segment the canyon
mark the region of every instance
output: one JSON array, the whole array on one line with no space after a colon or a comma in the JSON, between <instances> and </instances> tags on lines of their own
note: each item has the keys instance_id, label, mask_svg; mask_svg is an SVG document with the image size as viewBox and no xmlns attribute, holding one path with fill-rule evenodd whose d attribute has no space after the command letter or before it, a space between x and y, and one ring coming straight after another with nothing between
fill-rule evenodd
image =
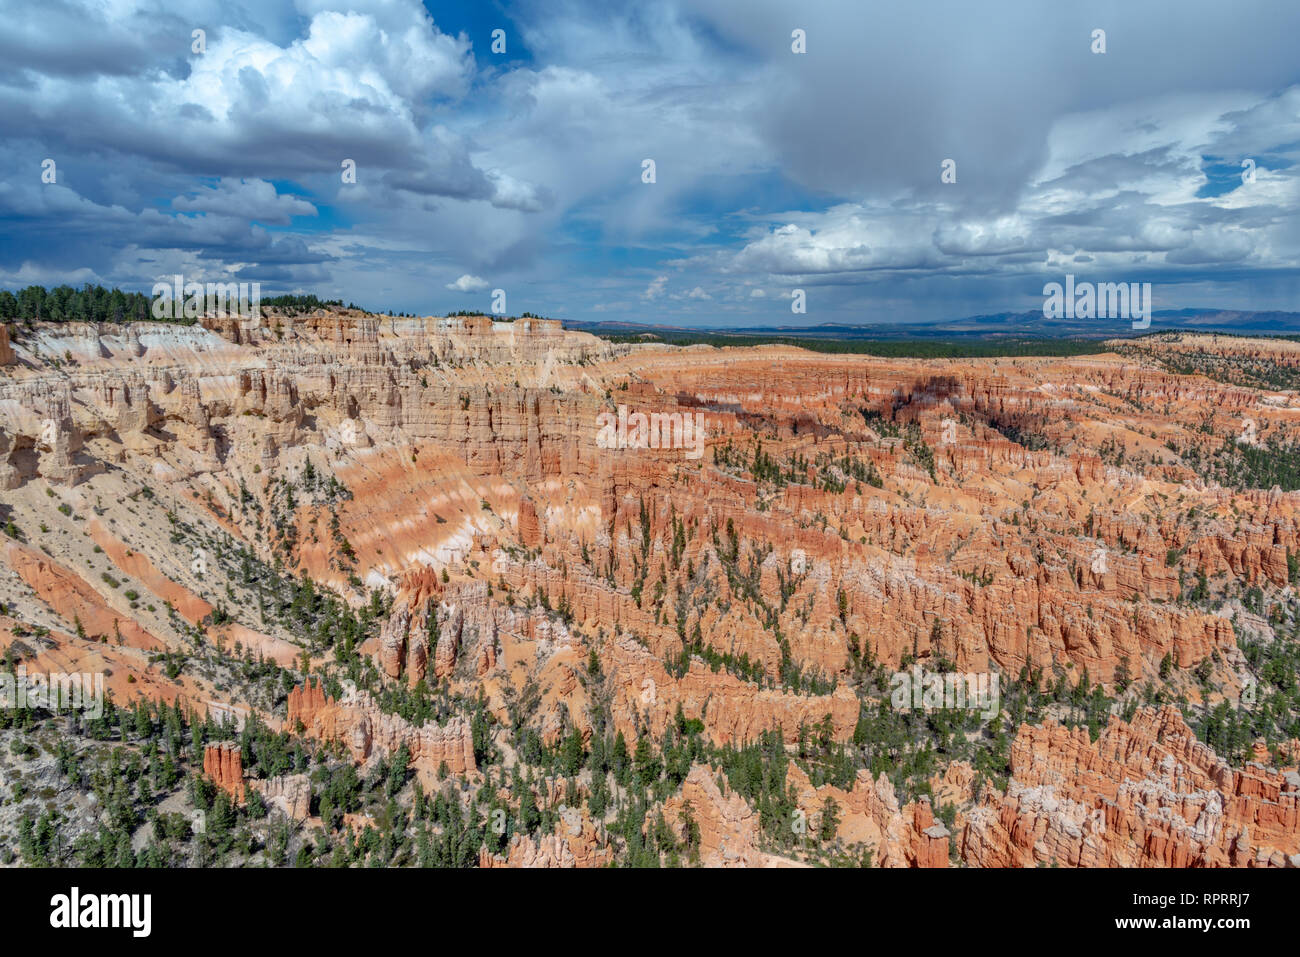
<instances>
[{"instance_id":1,"label":"canyon","mask_svg":"<svg viewBox=\"0 0 1300 957\"><path fill-rule=\"evenodd\" d=\"M141 727L181 714L195 743L174 758L246 814L251 795L293 824L292 848L314 833L357 847L361 831L394 827L389 803L418 820L393 839L414 861L463 826L482 839L455 853L480 866L600 866L656 860L712 866L1300 866L1300 733L1294 665L1299 616L1300 490L1252 483L1300 434L1300 392L1240 384L1185 369L1187 355L1209 350L1292 369L1295 342L1158 335L1067 357L891 358L772 345L740 348L609 341L541 318L391 317L333 308L191 323L0 325L0 653L32 670L102 673L117 708L151 709ZM920 662L927 670L1000 675L1004 706L995 717L893 709L888 676ZM629 412L704 424L694 443L605 441L601 430ZM375 799L335 800L345 766L375 786Z\"/></svg>"}]
</instances>

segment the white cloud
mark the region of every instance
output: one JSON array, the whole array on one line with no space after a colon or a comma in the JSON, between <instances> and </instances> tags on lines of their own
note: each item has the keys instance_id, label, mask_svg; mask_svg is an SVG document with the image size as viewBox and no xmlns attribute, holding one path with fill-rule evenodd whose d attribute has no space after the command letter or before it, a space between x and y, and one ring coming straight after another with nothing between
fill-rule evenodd
<instances>
[{"instance_id":1,"label":"white cloud","mask_svg":"<svg viewBox=\"0 0 1300 957\"><path fill-rule=\"evenodd\" d=\"M453 282L446 284L447 289L459 292L480 292L489 289L489 283L485 280L479 277L469 274L463 274L458 279Z\"/></svg>"},{"instance_id":2,"label":"white cloud","mask_svg":"<svg viewBox=\"0 0 1300 957\"><path fill-rule=\"evenodd\" d=\"M821 211L789 213L731 253L705 255L694 260L700 267L712 263L729 272L812 277L823 283L886 282L901 276L975 275L1011 277L1056 270L1065 259L1111 275L1134 267L1175 276L1220 265L1234 270L1241 263L1277 270L1300 257L1300 237L1293 226L1300 203L1300 164L1270 170L1261 162L1252 185L1239 184L1231 142L1236 132L1226 116L1272 115L1271 99L1300 102L1300 86L1275 98L1255 95L1246 109L1242 94L1219 96L1217 112L1201 98L1183 97L1131 103L1116 111L1061 116L1048 135L1049 151L1041 172L1031 178L1011 211L985 215L947 201L960 189L899 199L838 204ZM1231 156L1228 191L1216 196L1201 195L1207 182L1205 157Z\"/></svg>"},{"instance_id":3,"label":"white cloud","mask_svg":"<svg viewBox=\"0 0 1300 957\"><path fill-rule=\"evenodd\" d=\"M660 275L650 282L650 283L642 294L642 298L646 300L654 300L662 296L665 290L668 280L667 275Z\"/></svg>"},{"instance_id":4,"label":"white cloud","mask_svg":"<svg viewBox=\"0 0 1300 957\"><path fill-rule=\"evenodd\" d=\"M237 217L277 225L288 225L292 216L316 216L318 211L311 203L290 195L279 194L272 183L259 179L239 179L223 177L215 187L201 187L189 196L179 196L173 199L171 206L179 211L200 212Z\"/></svg>"}]
</instances>

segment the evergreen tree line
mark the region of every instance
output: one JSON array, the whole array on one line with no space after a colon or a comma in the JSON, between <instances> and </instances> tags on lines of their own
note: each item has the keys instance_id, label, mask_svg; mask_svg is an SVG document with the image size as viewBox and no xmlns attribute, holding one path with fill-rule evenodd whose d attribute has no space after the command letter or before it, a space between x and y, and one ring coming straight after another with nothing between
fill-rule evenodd
<instances>
[{"instance_id":1,"label":"evergreen tree line","mask_svg":"<svg viewBox=\"0 0 1300 957\"><path fill-rule=\"evenodd\" d=\"M8 290L0 290L0 321L46 322L106 322L119 323L141 321L153 321L151 297L142 293L125 292L117 288L109 290L102 286L87 284L79 290L65 284L46 291L43 286L33 285L20 289L16 295Z\"/></svg>"},{"instance_id":2,"label":"evergreen tree line","mask_svg":"<svg viewBox=\"0 0 1300 957\"><path fill-rule=\"evenodd\" d=\"M187 322L182 319L155 320L152 312L153 296L139 292L127 292L115 287L110 289L94 284L86 284L79 289L66 284L49 289L39 285L31 285L15 292L0 289L0 322L70 322L119 323L146 321ZM314 295L283 295L260 299L261 306L293 315L333 307L343 307L342 299L323 300ZM358 309L354 303L347 308Z\"/></svg>"}]
</instances>

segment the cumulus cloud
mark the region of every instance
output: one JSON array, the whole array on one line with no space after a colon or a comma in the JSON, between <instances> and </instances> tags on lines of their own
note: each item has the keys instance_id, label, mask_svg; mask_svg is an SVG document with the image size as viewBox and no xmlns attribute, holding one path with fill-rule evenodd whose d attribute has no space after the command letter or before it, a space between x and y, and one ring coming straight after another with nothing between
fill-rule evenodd
<instances>
[{"instance_id":1,"label":"cumulus cloud","mask_svg":"<svg viewBox=\"0 0 1300 957\"><path fill-rule=\"evenodd\" d=\"M1243 263L1277 270L1300 250L1294 224L1300 178L1259 167L1251 184L1229 175L1226 191L1207 193L1206 157L1233 153L1225 144L1237 135L1226 113L1209 110L1201 98L1162 98L1159 103L1133 102L1105 117L1064 114L1048 132L1049 153L1041 170L1024 185L1012 211L984 216L938 194L919 193L887 203L857 202L792 215L751 238L718 265L725 271L811 278L824 283L884 282L903 275L1013 277L1034 276L1059 269L1065 258L1102 278L1120 271L1158 272L1164 279L1203 278L1208 267L1238 270ZM1219 108L1240 104L1242 95L1235 93L1220 99ZM1263 103L1231 114L1243 117L1269 109ZM1290 100L1295 94L1288 90L1276 98Z\"/></svg>"},{"instance_id":2,"label":"cumulus cloud","mask_svg":"<svg viewBox=\"0 0 1300 957\"><path fill-rule=\"evenodd\" d=\"M248 219L276 225L288 225L293 216L316 216L317 210L311 203L293 196L279 194L271 183L258 179L240 179L222 178L215 187L201 187L190 195L177 197L172 200L172 207L180 211L202 212Z\"/></svg>"},{"instance_id":3,"label":"cumulus cloud","mask_svg":"<svg viewBox=\"0 0 1300 957\"><path fill-rule=\"evenodd\" d=\"M642 294L642 298L646 300L654 300L660 298L664 293L668 280L667 275L661 275L656 277L651 281Z\"/></svg>"},{"instance_id":4,"label":"cumulus cloud","mask_svg":"<svg viewBox=\"0 0 1300 957\"><path fill-rule=\"evenodd\" d=\"M469 274L463 274L453 282L446 284L447 289L459 292L479 292L487 290L490 284L485 280L479 277Z\"/></svg>"}]
</instances>

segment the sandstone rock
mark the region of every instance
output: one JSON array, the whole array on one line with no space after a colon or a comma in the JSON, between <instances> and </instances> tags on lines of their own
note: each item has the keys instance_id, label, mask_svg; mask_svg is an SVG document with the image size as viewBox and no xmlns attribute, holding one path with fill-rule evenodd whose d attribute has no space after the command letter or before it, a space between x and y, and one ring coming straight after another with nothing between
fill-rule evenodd
<instances>
[{"instance_id":1,"label":"sandstone rock","mask_svg":"<svg viewBox=\"0 0 1300 957\"><path fill-rule=\"evenodd\" d=\"M613 860L613 848L609 846L603 826L579 815L578 823L574 826L561 819L556 825L553 833L536 836L514 834L505 855L491 855L485 847L480 850L480 868L584 868L603 867Z\"/></svg>"},{"instance_id":2,"label":"sandstone rock","mask_svg":"<svg viewBox=\"0 0 1300 957\"><path fill-rule=\"evenodd\" d=\"M385 674L394 679L400 676L406 660L407 640L410 623L410 612L408 604L404 601L395 605L380 634L381 656L381 666Z\"/></svg>"},{"instance_id":3,"label":"sandstone rock","mask_svg":"<svg viewBox=\"0 0 1300 957\"><path fill-rule=\"evenodd\" d=\"M517 523L517 534L521 543L528 548L534 548L541 544L542 534L534 503L530 497L524 496L519 499Z\"/></svg>"},{"instance_id":4,"label":"sandstone rock","mask_svg":"<svg viewBox=\"0 0 1300 957\"><path fill-rule=\"evenodd\" d=\"M1022 726L1012 749L1012 778L1006 794L991 793L968 816L960 853L969 864L981 866L1024 866L1054 862L1064 866L1146 867L1241 866L1254 862L1271 867L1274 849L1285 856L1300 850L1300 814L1295 791L1284 792L1284 775L1253 766L1244 771L1232 770L1194 737L1175 707L1140 710L1130 726L1114 716L1096 743L1090 743L1085 729L1070 731L1058 725ZM1270 852L1260 859L1257 852L1266 846Z\"/></svg>"},{"instance_id":5,"label":"sandstone rock","mask_svg":"<svg viewBox=\"0 0 1300 957\"><path fill-rule=\"evenodd\" d=\"M290 819L296 821L303 821L309 816L312 791L308 774L278 775L269 779L249 782L250 786L261 793L270 808L281 811Z\"/></svg>"},{"instance_id":6,"label":"sandstone rock","mask_svg":"<svg viewBox=\"0 0 1300 957\"><path fill-rule=\"evenodd\" d=\"M245 795L245 783L243 779L242 754L239 745L232 742L222 742L206 745L204 752L204 774L223 790L238 802L243 802Z\"/></svg>"},{"instance_id":7,"label":"sandstone rock","mask_svg":"<svg viewBox=\"0 0 1300 957\"><path fill-rule=\"evenodd\" d=\"M700 838L699 857L702 865L709 867L735 867L762 866L764 860L758 846L758 820L753 810L739 794L720 790L712 772L703 765L694 765L683 783L680 795L669 799L664 805L664 819L677 831L679 839L686 833L682 815L688 814L698 827Z\"/></svg>"},{"instance_id":8,"label":"sandstone rock","mask_svg":"<svg viewBox=\"0 0 1300 957\"><path fill-rule=\"evenodd\" d=\"M397 716L383 712L366 692L349 692L337 701L325 696L321 688L303 684L290 692L288 723L293 728L300 722L309 734L328 741L342 741L359 764L394 754L404 743L411 756L411 765L427 788L434 785L441 767L445 764L449 773L461 775L477 770L469 721L458 715L440 725L432 721L418 728Z\"/></svg>"}]
</instances>

